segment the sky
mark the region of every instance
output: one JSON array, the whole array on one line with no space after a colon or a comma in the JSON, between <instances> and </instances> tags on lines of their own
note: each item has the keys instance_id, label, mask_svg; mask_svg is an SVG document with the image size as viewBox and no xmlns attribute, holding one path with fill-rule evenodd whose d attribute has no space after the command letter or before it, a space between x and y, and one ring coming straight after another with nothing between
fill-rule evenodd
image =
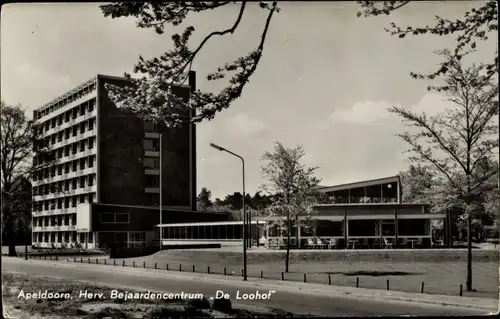
<instances>
[{"instance_id":1,"label":"sky","mask_svg":"<svg viewBox=\"0 0 500 319\"><path fill-rule=\"evenodd\" d=\"M439 49L453 48L453 38L427 35L400 39L384 31L392 21L401 26L421 26L432 23L436 14L451 19L459 17L475 5L473 1L413 2L388 16L357 18L358 5L353 2L279 2L281 11L273 17L260 64L241 96L230 108L218 114L214 120L199 124L197 128L198 174L198 189L206 187L218 198L242 189L241 162L236 158L211 148L210 143L218 144L244 157L246 169L246 191L255 193L265 181L261 177L262 154L272 150L276 141L290 148L302 145L306 153L302 164L318 167L317 173L322 185L333 185L395 175L408 167L407 145L394 134L404 132L405 128L398 117L386 111L392 106L435 114L451 106L442 96L426 90L428 82L411 79L409 73L413 71L422 73L434 71L441 59L432 52ZM96 3L71 4L11 4L1 7L1 98L8 104L22 104L29 112L98 74L119 76L131 71L139 55L149 58L160 55L171 47L171 34L181 32L184 26L193 25L196 29L191 41L194 47L210 32L231 26L239 10L238 4L189 17L181 27L167 27L164 35L157 35L153 30L137 28L133 18L105 19ZM216 85L206 82L206 75L217 67L251 51L258 45L267 13L251 2L240 25L234 35L216 38L206 45L194 63L199 90L216 90ZM474 57L478 61L492 61L496 41L479 45Z\"/></svg>"}]
</instances>

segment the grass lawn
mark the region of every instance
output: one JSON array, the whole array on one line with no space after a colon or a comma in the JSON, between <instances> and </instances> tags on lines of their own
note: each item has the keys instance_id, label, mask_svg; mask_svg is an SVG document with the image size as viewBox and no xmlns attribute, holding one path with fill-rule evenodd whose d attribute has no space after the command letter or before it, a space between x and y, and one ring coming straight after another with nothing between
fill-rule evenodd
<instances>
[{"instance_id":1,"label":"grass lawn","mask_svg":"<svg viewBox=\"0 0 500 319\"><path fill-rule=\"evenodd\" d=\"M269 311L250 309L237 309L224 313L209 309L209 304L207 300L203 302L198 301L172 300L160 300L142 299L138 300L98 299L82 299L78 298L80 291L87 291L93 293L103 293L105 297L109 296L111 288L78 281L71 281L60 279L9 273L2 273L2 279L3 301L5 309L9 315L18 318L102 318L106 317L115 318L161 318L184 317L210 318L215 317L219 318L230 317L246 318L258 316L275 317L291 316L291 314L277 311ZM34 293L46 290L53 293L69 293L73 298L53 300L43 299L30 299L18 298L21 290L25 293Z\"/></svg>"},{"instance_id":2,"label":"grass lawn","mask_svg":"<svg viewBox=\"0 0 500 319\"><path fill-rule=\"evenodd\" d=\"M359 277L359 288L386 289L388 279L390 290L398 290L408 292L420 292L422 282L424 282L424 293L451 295L458 295L462 283L464 296L488 298L498 298L499 292L499 267L498 262L473 261L473 287L477 292L465 292L466 262L462 261L436 262L389 262L385 261L357 262L308 262L290 261L290 272L284 274L285 280L303 281L305 272L307 282L328 284L328 275L330 275L331 285L356 286L357 277ZM182 263L182 271L191 272L194 264L196 272L207 272L209 266L211 273L223 274L225 267L227 275L241 276L242 262L229 261L225 260L217 253L205 254L198 258L196 253L182 253L182 251L165 251L150 256L124 259L116 259L116 264L121 266L124 260L127 267L133 265L134 260L137 267L143 267L144 261L147 268L153 268L156 261L158 268L164 269L168 266L170 270L178 270ZM266 262L248 262L248 276L259 278L262 270L263 277L270 279L281 279L281 274L284 270L284 262L270 260ZM107 264L112 264L114 260L107 260ZM95 259L91 259L91 263L95 263ZM101 259L98 263L105 263Z\"/></svg>"}]
</instances>

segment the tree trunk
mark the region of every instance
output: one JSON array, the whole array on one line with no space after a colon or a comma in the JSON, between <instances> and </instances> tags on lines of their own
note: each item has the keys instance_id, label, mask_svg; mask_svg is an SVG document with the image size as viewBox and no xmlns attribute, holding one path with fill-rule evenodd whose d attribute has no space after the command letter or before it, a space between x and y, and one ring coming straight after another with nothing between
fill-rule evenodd
<instances>
[{"instance_id":1,"label":"tree trunk","mask_svg":"<svg viewBox=\"0 0 500 319\"><path fill-rule=\"evenodd\" d=\"M290 245L290 232L291 228L290 217L288 217L287 220L287 236L286 251L285 270L285 272L289 273L289 263Z\"/></svg>"},{"instance_id":2,"label":"tree trunk","mask_svg":"<svg viewBox=\"0 0 500 319\"><path fill-rule=\"evenodd\" d=\"M467 206L467 262L467 276L466 285L467 291L471 292L473 290L472 287L472 221L471 200L470 196L471 188L470 177L468 174L467 179L467 202L466 200Z\"/></svg>"},{"instance_id":3,"label":"tree trunk","mask_svg":"<svg viewBox=\"0 0 500 319\"><path fill-rule=\"evenodd\" d=\"M467 218L467 276L466 287L469 292L473 291L472 286L472 226L472 218L470 212Z\"/></svg>"},{"instance_id":4,"label":"tree trunk","mask_svg":"<svg viewBox=\"0 0 500 319\"><path fill-rule=\"evenodd\" d=\"M12 219L12 216L8 216L6 221L4 230L6 243L8 246L8 256L12 257L17 256L16 250L15 248L15 244L14 239L15 241L14 230L14 223ZM10 214L10 212L5 211L5 213Z\"/></svg>"}]
</instances>

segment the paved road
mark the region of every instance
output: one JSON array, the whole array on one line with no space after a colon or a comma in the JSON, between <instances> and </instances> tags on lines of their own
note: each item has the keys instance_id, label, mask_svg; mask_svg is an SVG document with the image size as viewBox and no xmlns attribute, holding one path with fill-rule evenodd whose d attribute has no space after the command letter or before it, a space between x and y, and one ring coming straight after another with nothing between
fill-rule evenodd
<instances>
[{"instance_id":1,"label":"paved road","mask_svg":"<svg viewBox=\"0 0 500 319\"><path fill-rule=\"evenodd\" d=\"M152 276L134 273L114 272L112 266L108 269L80 268L75 264L69 264L38 261L27 261L15 258L3 258L2 270L34 275L38 275L61 278L87 280L106 285L127 287L131 290L136 289L149 290L163 292L172 292L201 293L206 296L214 296L217 290L221 290L234 297L239 289L240 293L255 293L255 288L247 287L242 281L238 288L235 284L223 284L193 279ZM483 310L448 307L443 307L432 305L421 305L412 303L366 300L345 297L329 296L322 297L300 292L281 291L277 290L270 300L249 300L242 302L242 304L281 309L287 311L298 314L308 314L318 316L363 316L396 315L421 315L434 316L457 315L479 315L487 313Z\"/></svg>"}]
</instances>

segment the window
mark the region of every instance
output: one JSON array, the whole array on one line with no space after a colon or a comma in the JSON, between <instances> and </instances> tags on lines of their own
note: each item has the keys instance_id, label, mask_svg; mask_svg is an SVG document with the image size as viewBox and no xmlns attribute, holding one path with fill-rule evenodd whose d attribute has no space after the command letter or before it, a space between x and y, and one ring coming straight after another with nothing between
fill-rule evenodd
<instances>
[{"instance_id":1,"label":"window","mask_svg":"<svg viewBox=\"0 0 500 319\"><path fill-rule=\"evenodd\" d=\"M151 175L147 175L145 176L146 180L146 187L158 187L159 183L159 176Z\"/></svg>"},{"instance_id":2,"label":"window","mask_svg":"<svg viewBox=\"0 0 500 319\"><path fill-rule=\"evenodd\" d=\"M129 217L130 217L128 213L116 213L115 216L115 223L128 223L130 222Z\"/></svg>"},{"instance_id":3,"label":"window","mask_svg":"<svg viewBox=\"0 0 500 319\"><path fill-rule=\"evenodd\" d=\"M90 168L94 166L94 158L92 155L90 158L89 156L88 163L88 167Z\"/></svg>"},{"instance_id":4,"label":"window","mask_svg":"<svg viewBox=\"0 0 500 319\"><path fill-rule=\"evenodd\" d=\"M129 241L137 242L144 241L145 241L145 233L143 232L131 232L129 235Z\"/></svg>"},{"instance_id":5,"label":"window","mask_svg":"<svg viewBox=\"0 0 500 319\"><path fill-rule=\"evenodd\" d=\"M83 194L81 195L80 196L80 203L85 203L85 195Z\"/></svg>"},{"instance_id":6,"label":"window","mask_svg":"<svg viewBox=\"0 0 500 319\"><path fill-rule=\"evenodd\" d=\"M150 157L145 157L143 162L145 167L151 169L158 169L159 167L159 162L158 158Z\"/></svg>"},{"instance_id":7,"label":"window","mask_svg":"<svg viewBox=\"0 0 500 319\"><path fill-rule=\"evenodd\" d=\"M130 221L130 217L128 213L101 213L101 223L129 223Z\"/></svg>"},{"instance_id":8,"label":"window","mask_svg":"<svg viewBox=\"0 0 500 319\"><path fill-rule=\"evenodd\" d=\"M88 243L93 243L93 233L88 233Z\"/></svg>"},{"instance_id":9,"label":"window","mask_svg":"<svg viewBox=\"0 0 500 319\"><path fill-rule=\"evenodd\" d=\"M144 131L147 132L156 132L156 123L152 122L144 122Z\"/></svg>"},{"instance_id":10,"label":"window","mask_svg":"<svg viewBox=\"0 0 500 319\"><path fill-rule=\"evenodd\" d=\"M144 150L149 151L157 151L157 141L149 139L145 139L143 142L143 144Z\"/></svg>"},{"instance_id":11,"label":"window","mask_svg":"<svg viewBox=\"0 0 500 319\"><path fill-rule=\"evenodd\" d=\"M89 131L93 130L94 126L94 120L92 119L91 118L88 122L88 131Z\"/></svg>"},{"instance_id":12,"label":"window","mask_svg":"<svg viewBox=\"0 0 500 319\"><path fill-rule=\"evenodd\" d=\"M159 196L156 194L151 194L151 205L156 206L160 205L159 204Z\"/></svg>"},{"instance_id":13,"label":"window","mask_svg":"<svg viewBox=\"0 0 500 319\"><path fill-rule=\"evenodd\" d=\"M101 223L114 223L114 213L101 213L100 216Z\"/></svg>"}]
</instances>

